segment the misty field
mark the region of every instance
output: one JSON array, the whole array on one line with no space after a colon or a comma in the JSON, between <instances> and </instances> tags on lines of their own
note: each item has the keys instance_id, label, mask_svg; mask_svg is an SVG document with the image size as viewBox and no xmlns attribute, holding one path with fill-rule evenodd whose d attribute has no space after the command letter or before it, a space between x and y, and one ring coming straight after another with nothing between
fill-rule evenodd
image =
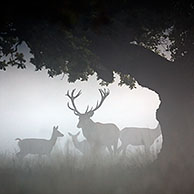
<instances>
[{"instance_id":1,"label":"misty field","mask_svg":"<svg viewBox=\"0 0 194 194\"><path fill-rule=\"evenodd\" d=\"M40 158L35 156L25 158L23 162L16 161L15 155L11 156L4 154L0 154L0 193L3 194L46 194L101 194L116 194L139 193L155 193L161 191L160 185L153 173L148 173L151 164L145 163L146 155L142 153L130 158L119 156L113 158L108 155L104 156L91 155L83 157L83 156L72 153L69 151L61 152L63 151L57 151L52 154L50 158L44 157L44 156ZM154 182L154 188L149 184Z\"/></svg>"}]
</instances>

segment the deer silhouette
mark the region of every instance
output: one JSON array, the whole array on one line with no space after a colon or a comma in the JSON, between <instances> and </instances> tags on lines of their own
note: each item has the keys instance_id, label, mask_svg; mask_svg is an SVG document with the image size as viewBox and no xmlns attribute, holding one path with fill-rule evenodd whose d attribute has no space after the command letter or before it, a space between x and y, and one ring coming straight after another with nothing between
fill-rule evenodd
<instances>
[{"instance_id":1,"label":"deer silhouette","mask_svg":"<svg viewBox=\"0 0 194 194\"><path fill-rule=\"evenodd\" d=\"M23 159L27 154L38 154L39 156L44 155L45 155L49 156L55 144L58 137L63 137L64 135L60 132L58 130L58 125L56 128L54 125L52 135L50 139L49 140L45 139L34 139L36 138L25 139L21 140L20 138L16 138L17 141L18 139L18 145L20 149L20 150L16 155L19 159Z\"/></svg>"},{"instance_id":2,"label":"deer silhouette","mask_svg":"<svg viewBox=\"0 0 194 194\"><path fill-rule=\"evenodd\" d=\"M90 153L91 149L91 147L87 140L79 141L78 142L78 137L80 133L81 132L79 132L74 135L72 133L68 132L69 136L71 136L73 144L74 144L75 148L81 152L81 153L85 155L89 153Z\"/></svg>"},{"instance_id":3,"label":"deer silhouette","mask_svg":"<svg viewBox=\"0 0 194 194\"><path fill-rule=\"evenodd\" d=\"M97 147L101 147L103 146L107 147L107 148L111 154L111 155L116 154L119 135L119 131L118 127L114 124L110 123L106 123L94 122L91 118L94 114L95 111L100 108L106 98L109 94L109 90L103 89L105 90L99 89L99 90L101 97L100 103L99 104L98 100L95 108L92 107L89 111L89 106L87 106L85 113L80 113L76 107L75 103L75 99L81 95L81 89L76 95L75 92L75 88L71 93L68 91L66 95L71 100L72 106L72 108L69 103L69 101L67 104L68 108L73 111L75 115L79 117L79 121L77 125L77 127L82 129L82 132L84 136L92 147L91 150L96 150Z\"/></svg>"},{"instance_id":4,"label":"deer silhouette","mask_svg":"<svg viewBox=\"0 0 194 194\"><path fill-rule=\"evenodd\" d=\"M138 146L140 145L144 145L146 154L147 153L150 154L150 148L158 136L159 137L161 134L161 129L159 123L155 129L144 128L128 127L127 127L121 130L120 135L121 144L119 148L118 147L118 152L120 152L122 150L124 156L126 153L126 149L128 145Z\"/></svg>"}]
</instances>

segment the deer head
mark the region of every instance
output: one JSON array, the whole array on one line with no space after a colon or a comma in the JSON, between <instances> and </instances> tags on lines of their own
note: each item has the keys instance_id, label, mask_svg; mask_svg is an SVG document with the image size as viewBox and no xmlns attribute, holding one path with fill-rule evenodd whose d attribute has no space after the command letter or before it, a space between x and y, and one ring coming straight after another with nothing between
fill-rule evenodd
<instances>
[{"instance_id":1,"label":"deer head","mask_svg":"<svg viewBox=\"0 0 194 194\"><path fill-rule=\"evenodd\" d=\"M53 132L52 136L55 137L63 137L64 135L59 131L58 130L58 126L54 127L56 126L53 127Z\"/></svg>"},{"instance_id":2,"label":"deer head","mask_svg":"<svg viewBox=\"0 0 194 194\"><path fill-rule=\"evenodd\" d=\"M71 91L71 95L69 91L68 91L66 95L68 96L71 101L72 104L72 108L69 103L67 105L69 109L73 111L75 115L79 117L79 122L77 126L78 128L82 128L86 127L91 120L90 118L93 116L95 111L101 106L105 99L109 94L110 93L109 90L103 89L105 90L99 89L99 90L101 97L101 99L99 103L98 100L95 108L91 107L90 110L88 105L85 112L86 113L80 113L77 108L75 104L75 99L81 95L81 89L76 95L75 93L75 89Z\"/></svg>"},{"instance_id":3,"label":"deer head","mask_svg":"<svg viewBox=\"0 0 194 194\"><path fill-rule=\"evenodd\" d=\"M71 136L73 140L77 140L78 135L79 137L80 132L81 131L77 132L74 136L72 133L68 132L69 136Z\"/></svg>"}]
</instances>

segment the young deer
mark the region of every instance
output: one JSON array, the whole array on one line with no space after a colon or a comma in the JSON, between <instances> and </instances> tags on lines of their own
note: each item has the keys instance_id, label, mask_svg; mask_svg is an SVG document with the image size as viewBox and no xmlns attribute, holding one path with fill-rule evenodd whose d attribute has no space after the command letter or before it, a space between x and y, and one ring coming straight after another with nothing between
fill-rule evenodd
<instances>
[{"instance_id":1,"label":"young deer","mask_svg":"<svg viewBox=\"0 0 194 194\"><path fill-rule=\"evenodd\" d=\"M72 140L73 143L76 149L80 151L83 155L85 155L89 153L90 153L91 149L91 148L87 140L84 140L79 142L77 138L79 137L77 136L81 133L79 132L74 135L72 133L68 132L69 136L71 136Z\"/></svg>"},{"instance_id":2,"label":"young deer","mask_svg":"<svg viewBox=\"0 0 194 194\"><path fill-rule=\"evenodd\" d=\"M79 122L77 126L79 128L81 128L84 136L86 138L93 150L98 150L98 147L107 147L110 153L112 154L116 154L119 135L119 131L118 127L114 124L110 123L106 123L94 122L91 118L94 114L95 111L101 106L105 99L109 94L109 91L104 90L100 89L99 90L101 96L101 100L100 103L97 101L96 107L89 110L88 111L89 107L88 106L85 112L86 113L80 113L77 109L74 100L81 94L80 90L75 96L75 88L69 95L69 90L66 95L67 95L71 101L72 105L72 107L71 107L68 102L68 108L72 110L73 111L75 115L79 117ZM115 149L112 149L112 145L113 147Z\"/></svg>"},{"instance_id":3,"label":"young deer","mask_svg":"<svg viewBox=\"0 0 194 194\"><path fill-rule=\"evenodd\" d=\"M44 155L45 155L49 156L51 151L55 144L58 137L63 137L64 135L56 129L58 129L58 125L56 128L54 125L52 135L50 139L49 140L43 139L37 139L33 138L29 139L25 139L21 140L22 139L18 138L15 139L19 141L18 143L19 149L20 147L20 152L16 153L16 156L21 159L22 159L28 154L38 154L39 156Z\"/></svg>"},{"instance_id":4,"label":"young deer","mask_svg":"<svg viewBox=\"0 0 194 194\"><path fill-rule=\"evenodd\" d=\"M159 123L155 129L144 128L128 127L121 130L120 134L121 146L118 148L118 152L122 151L125 156L126 152L126 149L128 145L138 146L140 145L144 145L145 147L145 152L149 154L150 154L150 148L152 144L153 144L157 137L159 137L161 134L161 129Z\"/></svg>"}]
</instances>

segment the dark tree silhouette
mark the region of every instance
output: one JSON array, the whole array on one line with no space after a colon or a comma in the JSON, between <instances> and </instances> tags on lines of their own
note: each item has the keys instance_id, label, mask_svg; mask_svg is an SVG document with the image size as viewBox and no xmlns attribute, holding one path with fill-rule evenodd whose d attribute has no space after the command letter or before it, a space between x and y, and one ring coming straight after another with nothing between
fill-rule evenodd
<instances>
[{"instance_id":1,"label":"dark tree silhouette","mask_svg":"<svg viewBox=\"0 0 194 194\"><path fill-rule=\"evenodd\" d=\"M49 75L53 76L64 73L69 75L69 81L74 81L78 79L87 80L88 76L95 72L105 83L109 83L113 81L113 71L118 72L121 76L121 83L128 84L132 89L134 86L134 77L142 85L147 87L155 91L160 95L161 105L157 113L157 117L160 122L164 138L163 148L159 157L155 163L162 171L159 176L163 182L172 184L183 189L187 188L188 192L192 189L192 181L194 177L194 168L192 164L194 153L194 87L193 83L194 75L194 66L193 62L194 50L194 5L192 1L175 1L171 0L160 4L147 1L145 3L131 2L123 0L117 1L109 1L85 0L81 2L66 0L63 1L36 4L29 2L28 7L22 8L21 4L17 3L9 5L9 9L1 9L0 43L1 55L0 69L5 69L10 65L16 65L20 68L25 68L25 63L22 53L19 53L17 49L20 44L25 41L34 57L31 61L39 71L44 67L48 70ZM167 60L160 50L161 45L165 51L171 51L171 59ZM6 55L10 60L5 60ZM176 178L176 182L172 181Z\"/></svg>"}]
</instances>

